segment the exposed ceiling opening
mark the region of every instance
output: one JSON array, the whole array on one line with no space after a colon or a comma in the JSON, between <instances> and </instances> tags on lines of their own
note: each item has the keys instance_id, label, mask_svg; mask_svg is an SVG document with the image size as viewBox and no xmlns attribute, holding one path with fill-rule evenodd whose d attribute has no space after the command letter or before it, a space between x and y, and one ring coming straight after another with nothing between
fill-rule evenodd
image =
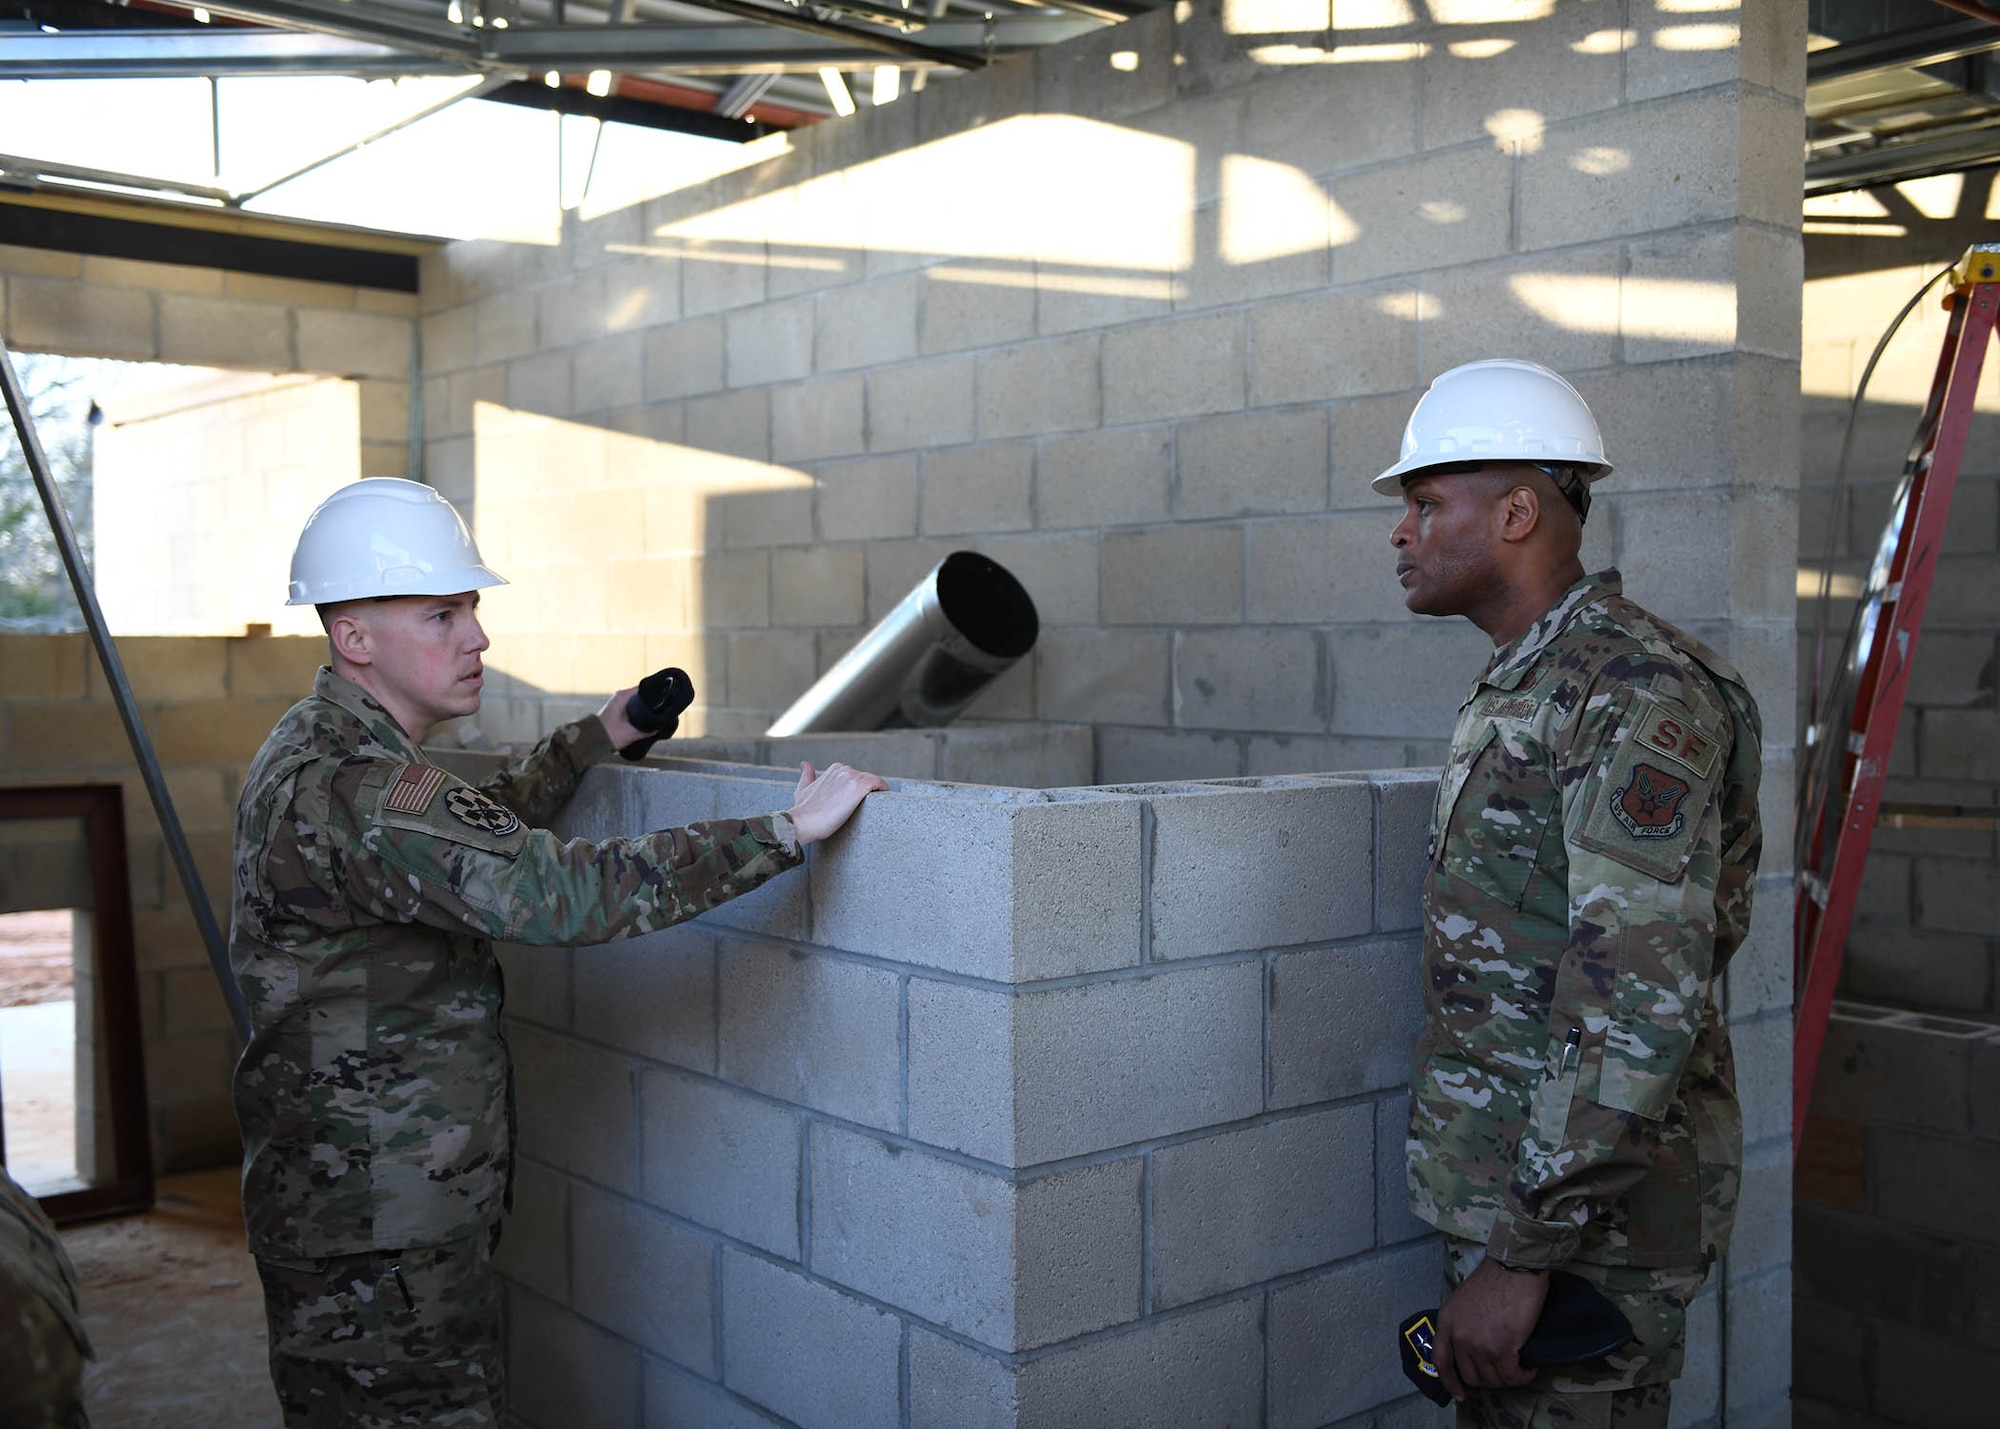
<instances>
[{"instance_id":1,"label":"exposed ceiling opening","mask_svg":"<svg viewBox=\"0 0 2000 1429\"><path fill-rule=\"evenodd\" d=\"M1809 15L1806 194L1823 194L1975 168L2000 159L2000 11L1969 0L1812 0Z\"/></svg>"}]
</instances>

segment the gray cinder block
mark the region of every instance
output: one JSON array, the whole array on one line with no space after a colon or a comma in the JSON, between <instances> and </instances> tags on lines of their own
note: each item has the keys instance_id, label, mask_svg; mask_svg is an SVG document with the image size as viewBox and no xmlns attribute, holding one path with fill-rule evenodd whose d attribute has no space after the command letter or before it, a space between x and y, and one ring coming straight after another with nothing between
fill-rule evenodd
<instances>
[{"instance_id":1,"label":"gray cinder block","mask_svg":"<svg viewBox=\"0 0 2000 1429\"><path fill-rule=\"evenodd\" d=\"M714 939L697 925L684 924L655 934L576 951L568 956L574 993L574 1027L579 1035L620 1051L706 1073L714 1071L716 1051ZM509 977L509 1010L513 1009L514 985Z\"/></svg>"},{"instance_id":2,"label":"gray cinder block","mask_svg":"<svg viewBox=\"0 0 2000 1429\"><path fill-rule=\"evenodd\" d=\"M1419 928L1421 922L1420 899L1422 881L1428 861L1428 843L1438 779L1436 770L1378 772L1370 776L1376 791L1376 927L1385 932Z\"/></svg>"},{"instance_id":3,"label":"gray cinder block","mask_svg":"<svg viewBox=\"0 0 2000 1429\"><path fill-rule=\"evenodd\" d=\"M1160 1308L1203 1299L1355 1254L1373 1245L1375 1115L1371 1105L1356 1105L1297 1116L1165 1147L1153 1154L1154 1294Z\"/></svg>"},{"instance_id":4,"label":"gray cinder block","mask_svg":"<svg viewBox=\"0 0 2000 1429\"><path fill-rule=\"evenodd\" d=\"M580 1183L573 1188L571 1235L574 1247L573 1304L578 1313L627 1340L703 1374L715 1374L714 1331L715 1243L651 1209ZM632 1274L634 1265L645 1267L644 1274Z\"/></svg>"},{"instance_id":5,"label":"gray cinder block","mask_svg":"<svg viewBox=\"0 0 2000 1429\"><path fill-rule=\"evenodd\" d=\"M1276 1429L1311 1429L1402 1396L1408 1383L1402 1376L1393 1330L1406 1314L1438 1305L1443 1290L1441 1244L1429 1241L1334 1267L1318 1276L1273 1293L1270 1304L1271 1400L1269 1422Z\"/></svg>"},{"instance_id":6,"label":"gray cinder block","mask_svg":"<svg viewBox=\"0 0 2000 1429\"><path fill-rule=\"evenodd\" d=\"M1015 1370L995 1356L919 1328L912 1328L909 1339L909 1429L1016 1429Z\"/></svg>"},{"instance_id":7,"label":"gray cinder block","mask_svg":"<svg viewBox=\"0 0 2000 1429\"><path fill-rule=\"evenodd\" d=\"M1001 1350L1019 1350L1055 1342L1137 1317L1141 1260L1140 1165L1136 1158L1013 1184L1000 1175L827 1125L818 1125L812 1134L812 1267L815 1273Z\"/></svg>"},{"instance_id":8,"label":"gray cinder block","mask_svg":"<svg viewBox=\"0 0 2000 1429\"><path fill-rule=\"evenodd\" d=\"M1101 799L1049 802L931 798L893 795L871 797L843 834L816 851L810 869L816 943L1002 981L1064 975L1136 963L1139 955L1140 806L1136 799ZM922 889L922 897L882 898L883 888Z\"/></svg>"},{"instance_id":9,"label":"gray cinder block","mask_svg":"<svg viewBox=\"0 0 2000 1429\"><path fill-rule=\"evenodd\" d=\"M770 1096L867 1125L896 1131L901 1122L899 1025L900 994L897 974L832 957L760 943L724 940L719 963L719 1077Z\"/></svg>"},{"instance_id":10,"label":"gray cinder block","mask_svg":"<svg viewBox=\"0 0 2000 1429\"><path fill-rule=\"evenodd\" d=\"M570 1298L569 1180L537 1160L523 1154L515 1159L513 1201L494 1263L500 1275L557 1304L568 1305Z\"/></svg>"},{"instance_id":11,"label":"gray cinder block","mask_svg":"<svg viewBox=\"0 0 2000 1429\"><path fill-rule=\"evenodd\" d=\"M739 1251L723 1252L723 1379L730 1389L807 1429L851 1429L855 1426L893 1424L899 1419L900 1324L895 1317L781 1267Z\"/></svg>"},{"instance_id":12,"label":"gray cinder block","mask_svg":"<svg viewBox=\"0 0 2000 1429\"><path fill-rule=\"evenodd\" d=\"M1284 955L1272 961L1269 999L1270 1097L1272 1107L1292 1107L1406 1085L1410 1074L1410 1055L1421 1027L1422 1011L1419 984L1420 949L1414 938L1308 950Z\"/></svg>"},{"instance_id":13,"label":"gray cinder block","mask_svg":"<svg viewBox=\"0 0 2000 1429\"><path fill-rule=\"evenodd\" d=\"M1358 781L1297 787L1225 788L1185 794L1157 793L1148 797L1153 816L1153 851L1150 883L1153 957L1169 959L1338 939L1367 932L1372 926L1372 797L1368 785Z\"/></svg>"},{"instance_id":14,"label":"gray cinder block","mask_svg":"<svg viewBox=\"0 0 2000 1429\"><path fill-rule=\"evenodd\" d=\"M1174 647L1173 721L1182 728L1323 733L1327 724L1327 674L1319 633L1311 629L1238 628L1176 632Z\"/></svg>"},{"instance_id":15,"label":"gray cinder block","mask_svg":"<svg viewBox=\"0 0 2000 1429\"><path fill-rule=\"evenodd\" d=\"M673 1071L651 1069L641 1075L639 1102L643 1148L640 1195L650 1205L794 1260L800 1254L798 1212L801 1134L798 1114L733 1088Z\"/></svg>"},{"instance_id":16,"label":"gray cinder block","mask_svg":"<svg viewBox=\"0 0 2000 1429\"><path fill-rule=\"evenodd\" d=\"M1261 962L1249 960L1019 994L1014 1044L1016 1087L1016 1165L1033 1165L1251 1116L1262 1103Z\"/></svg>"},{"instance_id":17,"label":"gray cinder block","mask_svg":"<svg viewBox=\"0 0 2000 1429\"><path fill-rule=\"evenodd\" d=\"M507 1296L507 1314L510 1410L533 1429L551 1429L575 1425L629 1425L638 1422L641 1354L637 1348L527 1291L515 1287Z\"/></svg>"},{"instance_id":18,"label":"gray cinder block","mask_svg":"<svg viewBox=\"0 0 2000 1429\"><path fill-rule=\"evenodd\" d=\"M616 1189L636 1190L638 1166L637 1148L628 1132L633 1124L633 1064L628 1060L579 1041L516 1024L508 1033L514 1063L518 1134L522 1149L555 1167Z\"/></svg>"},{"instance_id":19,"label":"gray cinder block","mask_svg":"<svg viewBox=\"0 0 2000 1429\"><path fill-rule=\"evenodd\" d=\"M912 978L908 990L909 1134L919 1140L1005 1166L1017 1165L1014 1096L1014 996L1008 991Z\"/></svg>"},{"instance_id":20,"label":"gray cinder block","mask_svg":"<svg viewBox=\"0 0 2000 1429\"><path fill-rule=\"evenodd\" d=\"M1261 1420L1265 1360L1260 1297L1251 1297L1187 1314L1151 1320L1132 1330L1053 1352L1022 1365L1016 1375L1020 1429L1056 1429L1060 1426L1089 1425L1096 1429L1153 1429L1168 1424L1249 1425Z\"/></svg>"},{"instance_id":21,"label":"gray cinder block","mask_svg":"<svg viewBox=\"0 0 2000 1429\"><path fill-rule=\"evenodd\" d=\"M1431 1227L1411 1213L1407 1166L1407 1152L1410 1104L1407 1093L1384 1098L1375 1103L1376 1144L1376 1244L1387 1247L1431 1234Z\"/></svg>"}]
</instances>

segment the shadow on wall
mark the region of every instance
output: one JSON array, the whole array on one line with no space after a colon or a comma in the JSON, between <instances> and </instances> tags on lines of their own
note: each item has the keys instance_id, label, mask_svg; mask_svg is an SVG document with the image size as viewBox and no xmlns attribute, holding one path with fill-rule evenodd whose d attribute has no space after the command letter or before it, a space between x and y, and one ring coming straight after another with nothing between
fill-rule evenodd
<instances>
[{"instance_id":1,"label":"shadow on wall","mask_svg":"<svg viewBox=\"0 0 2000 1429\"><path fill-rule=\"evenodd\" d=\"M983 697L971 717L1087 721L1099 727L1100 778L1214 777L1434 761L1486 643L1466 626L1412 620L1391 578L1393 509L1367 491L1423 384L1457 362L1513 351L1575 374L1622 462L1590 528L1588 561L1623 566L1635 594L1724 648L1773 694L1789 679L1789 635L1751 636L1731 617L1732 547L1785 524L1765 494L1736 491L1732 381L1793 382L1789 364L1741 352L1788 353L1797 327L1790 241L1736 222L1740 98L1678 98L1754 66L1731 18L1636 12L1623 30L1594 8L1441 7L1432 19L1392 2L1352 15L1280 4L1146 17L861 117L748 145L749 166L695 188L571 227L560 249L468 242L427 261L425 339L430 478L473 510L482 547L516 584L489 599L524 679L553 690L614 689L631 669L682 664L702 690L693 730L728 735L759 731L950 549L980 549L1023 578L1045 617L1041 649ZM1765 276L1765 303L1745 308L1739 287ZM1637 94L1672 106L1627 113Z\"/></svg>"}]
</instances>

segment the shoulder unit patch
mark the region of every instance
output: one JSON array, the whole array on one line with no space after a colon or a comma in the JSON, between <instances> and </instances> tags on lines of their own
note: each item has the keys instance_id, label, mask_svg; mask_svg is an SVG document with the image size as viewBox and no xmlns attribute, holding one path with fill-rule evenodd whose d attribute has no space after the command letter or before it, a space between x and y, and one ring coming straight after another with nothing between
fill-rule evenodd
<instances>
[{"instance_id":1,"label":"shoulder unit patch","mask_svg":"<svg viewBox=\"0 0 2000 1429\"><path fill-rule=\"evenodd\" d=\"M496 800L477 789L467 786L459 786L450 790L445 797L445 807L453 817L471 828L500 838L513 833L521 827L518 816Z\"/></svg>"}]
</instances>

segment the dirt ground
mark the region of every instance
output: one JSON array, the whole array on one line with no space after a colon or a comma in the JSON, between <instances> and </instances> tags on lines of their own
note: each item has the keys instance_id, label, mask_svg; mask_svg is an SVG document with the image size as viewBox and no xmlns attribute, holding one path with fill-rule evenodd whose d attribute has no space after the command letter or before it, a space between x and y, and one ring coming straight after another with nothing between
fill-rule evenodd
<instances>
[{"instance_id":1,"label":"dirt ground","mask_svg":"<svg viewBox=\"0 0 2000 1429\"><path fill-rule=\"evenodd\" d=\"M282 1419L268 1377L262 1295L255 1266L245 1247L235 1167L161 1178L154 1212L65 1228L61 1236L78 1272L81 1307L98 1355L86 1370L86 1399L93 1429L276 1429Z\"/></svg>"},{"instance_id":2,"label":"dirt ground","mask_svg":"<svg viewBox=\"0 0 2000 1429\"><path fill-rule=\"evenodd\" d=\"M67 909L0 915L0 1007L23 1006L72 999L71 913Z\"/></svg>"}]
</instances>

